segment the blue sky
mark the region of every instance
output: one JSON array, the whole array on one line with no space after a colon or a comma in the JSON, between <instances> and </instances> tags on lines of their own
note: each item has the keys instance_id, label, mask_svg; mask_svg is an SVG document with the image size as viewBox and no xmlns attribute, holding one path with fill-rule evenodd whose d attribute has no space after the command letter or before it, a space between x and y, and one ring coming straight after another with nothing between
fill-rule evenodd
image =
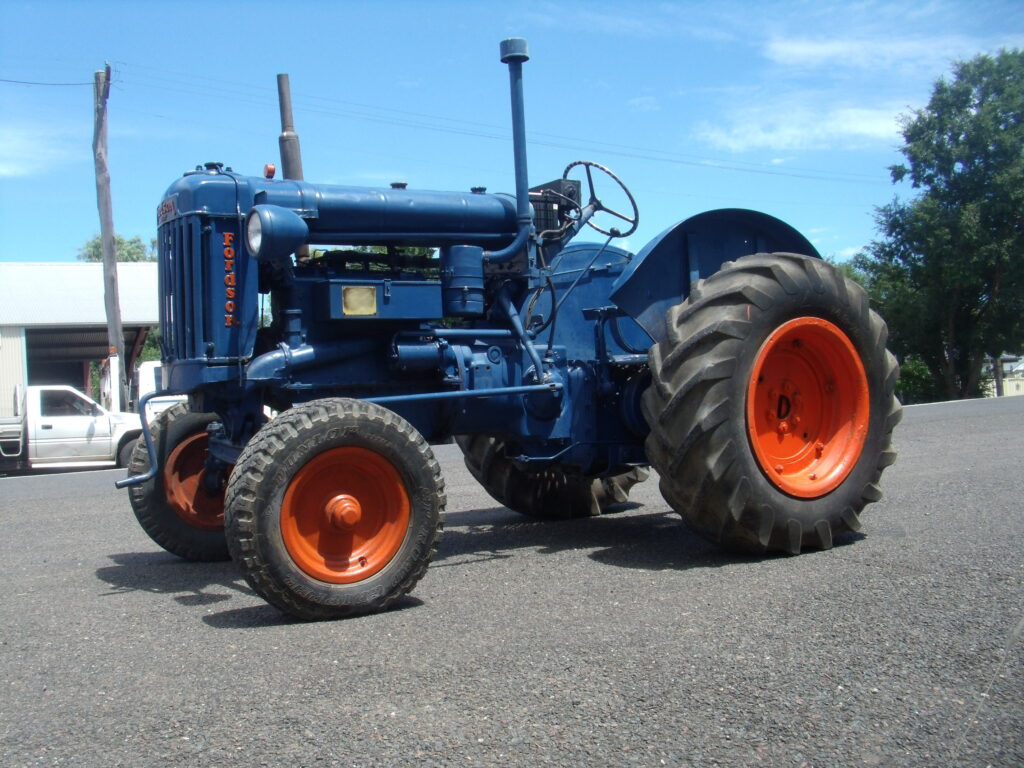
<instances>
[{"instance_id":1,"label":"blue sky","mask_svg":"<svg viewBox=\"0 0 1024 768\"><path fill-rule=\"evenodd\" d=\"M743 207L766 211L795 225L825 254L847 258L875 237L873 209L913 190L891 184L886 167L900 160L898 116L926 104L934 80L949 73L950 62L1006 47L1024 47L1024 14L1019 0L1000 2L663 2L262 2L5 2L0 10L0 245L0 261L69 261L99 229L92 155L92 86L13 83L91 83L94 71L110 61L114 74L110 100L110 161L116 229L124 236L155 236L155 210L167 186L183 172L204 161L217 160L254 175L268 162L278 163L276 73L289 72L307 181L374 186L398 180L429 189L513 191L507 71L498 59L498 42L513 35L529 39L531 59L524 67L531 185L559 177L570 160L591 159L609 166L630 186L640 207L641 225L625 246L635 251L675 221L711 208Z\"/></svg>"}]
</instances>

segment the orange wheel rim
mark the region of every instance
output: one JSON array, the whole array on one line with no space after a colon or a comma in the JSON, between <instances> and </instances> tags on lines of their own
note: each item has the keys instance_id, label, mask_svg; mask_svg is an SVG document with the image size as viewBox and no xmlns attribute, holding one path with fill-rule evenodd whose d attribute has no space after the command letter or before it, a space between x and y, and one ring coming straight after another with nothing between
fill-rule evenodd
<instances>
[{"instance_id":1,"label":"orange wheel rim","mask_svg":"<svg viewBox=\"0 0 1024 768\"><path fill-rule=\"evenodd\" d=\"M224 505L224 492L211 493L206 487L203 480L207 455L208 435L204 432L194 434L181 441L170 453L164 467L164 485L168 503L180 519L192 527L210 531L223 529Z\"/></svg>"},{"instance_id":2,"label":"orange wheel rim","mask_svg":"<svg viewBox=\"0 0 1024 768\"><path fill-rule=\"evenodd\" d=\"M411 519L411 505L405 485L393 464L378 453L359 447L341 447L324 451L302 467L292 478L282 501L280 523L284 545L295 564L308 575L325 582L343 584L362 581L379 572L393 559L403 544Z\"/></svg>"},{"instance_id":3,"label":"orange wheel rim","mask_svg":"<svg viewBox=\"0 0 1024 768\"><path fill-rule=\"evenodd\" d=\"M749 440L762 471L776 487L795 497L816 498L833 491L846 479L862 453L869 422L869 394L865 370L859 355L847 335L834 324L818 317L802 317L783 323L767 338L757 355L747 389L746 418Z\"/></svg>"}]
</instances>

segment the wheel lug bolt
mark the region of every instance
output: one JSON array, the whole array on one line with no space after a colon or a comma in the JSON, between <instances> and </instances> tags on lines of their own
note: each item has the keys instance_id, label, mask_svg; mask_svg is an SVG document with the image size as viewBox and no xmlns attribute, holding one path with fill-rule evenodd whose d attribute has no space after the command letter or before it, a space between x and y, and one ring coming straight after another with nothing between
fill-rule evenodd
<instances>
[{"instance_id":1,"label":"wheel lug bolt","mask_svg":"<svg viewBox=\"0 0 1024 768\"><path fill-rule=\"evenodd\" d=\"M783 472L783 466L781 465L775 465L774 468L775 471L780 474Z\"/></svg>"},{"instance_id":2,"label":"wheel lug bolt","mask_svg":"<svg viewBox=\"0 0 1024 768\"><path fill-rule=\"evenodd\" d=\"M809 474L809 479L811 480L815 480L817 479L817 475L816 473L813 473Z\"/></svg>"},{"instance_id":3,"label":"wheel lug bolt","mask_svg":"<svg viewBox=\"0 0 1024 768\"><path fill-rule=\"evenodd\" d=\"M814 449L817 458L820 458L822 456L824 449L824 444L821 442L817 442Z\"/></svg>"},{"instance_id":4,"label":"wheel lug bolt","mask_svg":"<svg viewBox=\"0 0 1024 768\"><path fill-rule=\"evenodd\" d=\"M788 420L781 420L778 425L777 430L779 434L787 434L790 430L790 426Z\"/></svg>"}]
</instances>

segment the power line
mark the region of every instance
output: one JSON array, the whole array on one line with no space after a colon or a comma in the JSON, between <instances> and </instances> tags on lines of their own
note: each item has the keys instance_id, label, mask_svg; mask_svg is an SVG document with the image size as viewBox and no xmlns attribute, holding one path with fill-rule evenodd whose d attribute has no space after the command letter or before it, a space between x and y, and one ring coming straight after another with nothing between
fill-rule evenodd
<instances>
[{"instance_id":1,"label":"power line","mask_svg":"<svg viewBox=\"0 0 1024 768\"><path fill-rule=\"evenodd\" d=\"M529 130L528 144L579 151L597 151L622 157L694 167L818 181L822 180L860 184L876 184L878 179L874 175L791 166L784 170L764 163L709 158L644 147L591 140ZM296 93L300 106L295 110L327 116L496 140L508 140L510 134L507 129L492 124L360 103L329 97ZM138 77L120 82L163 91L188 93L205 96L223 93L231 94L234 101L257 106L272 106L274 89L253 84L214 80L208 77L186 75L172 78L140 73ZM301 106L302 101L346 105L360 110L326 108L322 106ZM178 74L153 67L117 62L123 66L174 75ZM248 89L251 93L240 93L238 89ZM437 122L426 123L423 119Z\"/></svg>"},{"instance_id":2,"label":"power line","mask_svg":"<svg viewBox=\"0 0 1024 768\"><path fill-rule=\"evenodd\" d=\"M394 120L393 125L418 128L427 127L436 130L495 139L508 139L511 133L506 126L454 117L437 115L369 104L326 96L295 93L295 97L310 102L324 102L409 117L423 118L444 123L456 123L458 127L452 129L406 120ZM645 153L644 159L656 159L646 156L652 154L688 160L703 167L750 167L776 175L791 175L795 172L833 176L875 182L878 176L870 174L840 171L827 171L788 165L789 170L781 171L765 163L729 159L711 158L631 145L585 139L584 144ZM269 97L276 93L274 88L235 81L215 80L205 76L190 76L194 81L143 75L149 79L160 82L204 88L216 93L227 93L238 99L240 88L264 93ZM333 116L343 116L385 123L391 122L386 116L359 112L330 110L322 107L304 107L304 111ZM529 135L562 141L581 142L579 137L530 130ZM531 139L531 144L561 148L579 148L578 145L550 144ZM170 74L165 70L148 66L128 64L132 67ZM498 132L497 134L473 131L467 125ZM258 103L247 99L244 103ZM797 178L809 178L800 174ZM144 85L146 81L136 81Z\"/></svg>"},{"instance_id":3,"label":"power line","mask_svg":"<svg viewBox=\"0 0 1024 768\"><path fill-rule=\"evenodd\" d=\"M0 82L36 86L92 86L93 82L63 83L27 81L0 78Z\"/></svg>"}]
</instances>

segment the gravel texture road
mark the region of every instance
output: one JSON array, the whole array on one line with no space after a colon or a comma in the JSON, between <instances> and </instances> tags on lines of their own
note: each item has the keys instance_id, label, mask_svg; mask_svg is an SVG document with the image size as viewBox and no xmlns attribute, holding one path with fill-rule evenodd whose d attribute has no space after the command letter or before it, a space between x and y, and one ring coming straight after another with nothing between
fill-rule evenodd
<instances>
[{"instance_id":1,"label":"gravel texture road","mask_svg":"<svg viewBox=\"0 0 1024 768\"><path fill-rule=\"evenodd\" d=\"M1024 766L1024 461L1024 397L908 408L896 439L901 458L882 480L886 498L864 512L864 528L829 551L754 560L722 553L687 531L660 498L654 479L634 489L636 508L600 519L541 523L522 518L490 500L467 473L455 446L437 447L447 482L449 506L440 554L413 594L387 614L313 625L289 620L252 594L230 564L192 564L162 552L138 528L112 471L0 478L4 601L0 610L0 766L360 766Z\"/></svg>"}]
</instances>

